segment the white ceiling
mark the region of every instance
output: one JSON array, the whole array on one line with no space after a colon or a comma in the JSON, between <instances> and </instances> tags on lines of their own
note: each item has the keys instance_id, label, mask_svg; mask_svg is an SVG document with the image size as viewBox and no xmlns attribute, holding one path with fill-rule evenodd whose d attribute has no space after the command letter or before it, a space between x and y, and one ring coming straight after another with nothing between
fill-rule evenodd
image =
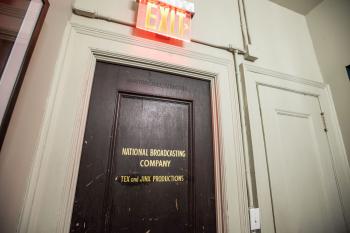
<instances>
[{"instance_id":1,"label":"white ceiling","mask_svg":"<svg viewBox=\"0 0 350 233\"><path fill-rule=\"evenodd\" d=\"M305 15L309 12L320 3L324 0L270 0L282 6L299 13Z\"/></svg>"}]
</instances>

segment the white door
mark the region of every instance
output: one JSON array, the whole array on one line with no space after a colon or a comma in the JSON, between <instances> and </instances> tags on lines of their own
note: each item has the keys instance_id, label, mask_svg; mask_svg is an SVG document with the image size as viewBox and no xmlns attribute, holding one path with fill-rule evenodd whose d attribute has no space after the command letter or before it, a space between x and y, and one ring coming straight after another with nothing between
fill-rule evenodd
<instances>
[{"instance_id":1,"label":"white door","mask_svg":"<svg viewBox=\"0 0 350 233\"><path fill-rule=\"evenodd\" d=\"M326 130L323 122L319 100L316 96L308 95L269 86L258 85L258 94L265 146L265 158L254 158L256 171L258 200L261 211L262 227L262 233L336 233L347 232L336 177L334 172L332 158Z\"/></svg>"}]
</instances>

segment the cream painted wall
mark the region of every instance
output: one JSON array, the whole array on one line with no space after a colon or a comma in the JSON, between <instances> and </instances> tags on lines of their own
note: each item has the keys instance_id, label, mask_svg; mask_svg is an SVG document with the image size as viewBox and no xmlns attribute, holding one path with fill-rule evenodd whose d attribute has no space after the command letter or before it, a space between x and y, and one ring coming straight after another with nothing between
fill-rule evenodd
<instances>
[{"instance_id":1,"label":"cream painted wall","mask_svg":"<svg viewBox=\"0 0 350 233\"><path fill-rule=\"evenodd\" d=\"M325 0L308 14L306 17L320 66L325 82L330 84L341 129L349 160L350 160L350 82L347 76L345 66L350 65L350 0Z\"/></svg>"},{"instance_id":2,"label":"cream painted wall","mask_svg":"<svg viewBox=\"0 0 350 233\"><path fill-rule=\"evenodd\" d=\"M12 117L8 130L0 155L0 233L12 233L16 232L20 218L31 172L31 168L34 160L33 156L38 140L46 105L47 97L51 83L52 77L66 24L71 14L71 0L50 0L51 5L48 12L40 35L24 80Z\"/></svg>"},{"instance_id":3,"label":"cream painted wall","mask_svg":"<svg viewBox=\"0 0 350 233\"><path fill-rule=\"evenodd\" d=\"M268 0L247 0L248 14L248 19L252 40L253 55L258 57L256 64L262 67L285 73L303 78L321 82L323 81L316 57L306 21L304 16L282 7Z\"/></svg>"},{"instance_id":4,"label":"cream painted wall","mask_svg":"<svg viewBox=\"0 0 350 233\"><path fill-rule=\"evenodd\" d=\"M302 0L269 0L276 3L282 6L292 10L301 14L305 15L315 7L321 2L324 0L306 0L308 1Z\"/></svg>"},{"instance_id":5,"label":"cream painted wall","mask_svg":"<svg viewBox=\"0 0 350 233\"><path fill-rule=\"evenodd\" d=\"M251 0L247 0L248 21L252 39L252 46L250 50L254 56L258 57L257 64L263 67L309 79L322 82L322 77L304 16L282 7L268 0L263 0L257 1ZM244 48L243 44L239 13L237 0L225 0L215 1L215 5L212 0L202 0L195 3L196 13L193 20L193 40L214 44L220 46L227 47L232 46L238 48ZM75 0L74 7L77 13L92 17L101 18L133 26L136 20L137 4L134 0L122 0L118 1L110 0Z\"/></svg>"},{"instance_id":6,"label":"cream painted wall","mask_svg":"<svg viewBox=\"0 0 350 233\"><path fill-rule=\"evenodd\" d=\"M49 90L51 86L54 72L66 24L71 14L71 0L50 0L51 5L23 84L11 121L0 156L0 233L15 232L19 221L31 173L34 157L45 112ZM322 81L321 73L319 69L306 22L303 16L279 6L267 0L248 0L248 20L252 37L254 55L258 56L257 65L280 72L286 73L313 80ZM193 24L193 38L205 42L223 46L243 47L237 0L222 0L218 1L202 0L197 3L197 11ZM135 0L76 0L75 8L93 15L99 15L110 21L118 21L131 25L135 23ZM112 28L117 31L119 27Z\"/></svg>"},{"instance_id":7,"label":"cream painted wall","mask_svg":"<svg viewBox=\"0 0 350 233\"><path fill-rule=\"evenodd\" d=\"M243 49L243 43L241 30L238 4L238 0L219 0L215 1L211 0L201 0L199 1L195 1L195 14L192 25L192 38L197 41L214 44L218 46L228 47L231 46L238 48ZM76 0L74 4L75 10L81 12L86 15L97 18L101 18L130 25L136 25L137 4L135 0Z\"/></svg>"}]
</instances>

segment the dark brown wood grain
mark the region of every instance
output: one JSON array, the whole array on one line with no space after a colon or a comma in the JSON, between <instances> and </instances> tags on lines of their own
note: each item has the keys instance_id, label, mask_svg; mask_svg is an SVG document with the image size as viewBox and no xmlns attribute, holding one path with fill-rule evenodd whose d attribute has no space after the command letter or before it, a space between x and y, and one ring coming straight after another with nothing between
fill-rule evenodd
<instances>
[{"instance_id":1,"label":"dark brown wood grain","mask_svg":"<svg viewBox=\"0 0 350 233\"><path fill-rule=\"evenodd\" d=\"M210 82L164 73L124 66L98 62L96 68L92 90L74 204L70 232L113 233L121 232L140 233L168 233L191 232L195 233L216 232L216 223L214 171L210 87ZM171 156L150 156L151 149L185 151L186 156L181 157ZM123 148L140 148L147 149L147 156L141 155L126 156L123 152ZM157 160L170 166L147 167L142 166L146 160ZM133 182L126 182L123 177L133 178ZM169 177L168 182L160 182L162 177ZM142 181L141 177L149 177L149 182ZM183 180L175 180L174 176L183 178Z\"/></svg>"}]
</instances>

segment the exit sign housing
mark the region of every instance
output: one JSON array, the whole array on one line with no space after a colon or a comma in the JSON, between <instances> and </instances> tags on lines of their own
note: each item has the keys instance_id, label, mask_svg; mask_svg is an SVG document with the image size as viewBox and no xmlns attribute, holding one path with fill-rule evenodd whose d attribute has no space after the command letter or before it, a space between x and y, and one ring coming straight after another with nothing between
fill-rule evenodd
<instances>
[{"instance_id":1,"label":"exit sign housing","mask_svg":"<svg viewBox=\"0 0 350 233\"><path fill-rule=\"evenodd\" d=\"M191 37L191 21L194 14L194 5L193 1L177 0L140 0L139 5L136 27L140 29L148 31L168 37L173 38L184 41L190 41Z\"/></svg>"}]
</instances>

